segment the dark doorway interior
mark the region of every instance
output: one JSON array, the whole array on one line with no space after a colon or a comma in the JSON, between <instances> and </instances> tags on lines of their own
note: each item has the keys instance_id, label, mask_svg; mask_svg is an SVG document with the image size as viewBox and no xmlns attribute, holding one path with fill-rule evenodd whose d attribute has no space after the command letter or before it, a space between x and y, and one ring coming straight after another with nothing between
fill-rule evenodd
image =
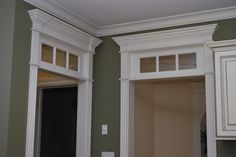
<instances>
[{"instance_id":1,"label":"dark doorway interior","mask_svg":"<svg viewBox=\"0 0 236 157\"><path fill-rule=\"evenodd\" d=\"M43 89L42 104L42 110L41 133L41 138L40 157L76 157L76 135L77 103L77 87L69 87L66 88Z\"/></svg>"}]
</instances>

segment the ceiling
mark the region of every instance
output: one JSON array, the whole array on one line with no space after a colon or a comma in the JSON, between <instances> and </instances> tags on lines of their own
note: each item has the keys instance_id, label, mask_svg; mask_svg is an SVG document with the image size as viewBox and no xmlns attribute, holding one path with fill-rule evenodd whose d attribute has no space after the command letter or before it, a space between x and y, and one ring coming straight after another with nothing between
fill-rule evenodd
<instances>
[{"instance_id":1,"label":"ceiling","mask_svg":"<svg viewBox=\"0 0 236 157\"><path fill-rule=\"evenodd\" d=\"M179 17L194 14L200 14L212 12L222 10L222 8L231 8L231 15L234 11L234 15L236 15L236 0L24 0L50 13L55 15L64 20L82 28L91 33L94 34L95 29L105 29L113 27L122 26L135 23L143 22L158 21L162 19ZM226 9L223 9L224 13ZM210 16L214 17L213 15Z\"/></svg>"},{"instance_id":2,"label":"ceiling","mask_svg":"<svg viewBox=\"0 0 236 157\"><path fill-rule=\"evenodd\" d=\"M51 0L65 7L98 26L104 26L130 22L148 19L155 18L170 16L181 14L206 10L221 8L226 7L230 7L236 5L236 0Z\"/></svg>"}]
</instances>

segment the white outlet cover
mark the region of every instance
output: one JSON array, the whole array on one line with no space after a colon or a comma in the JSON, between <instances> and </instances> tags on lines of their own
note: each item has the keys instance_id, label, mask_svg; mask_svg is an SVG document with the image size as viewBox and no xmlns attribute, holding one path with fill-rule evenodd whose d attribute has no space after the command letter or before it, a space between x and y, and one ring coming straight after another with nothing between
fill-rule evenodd
<instances>
[{"instance_id":1,"label":"white outlet cover","mask_svg":"<svg viewBox=\"0 0 236 157\"><path fill-rule=\"evenodd\" d=\"M102 124L102 135L107 135L108 133L108 125L106 124Z\"/></svg>"},{"instance_id":2,"label":"white outlet cover","mask_svg":"<svg viewBox=\"0 0 236 157\"><path fill-rule=\"evenodd\" d=\"M114 152L102 152L101 155L101 157L114 157L115 156Z\"/></svg>"}]
</instances>

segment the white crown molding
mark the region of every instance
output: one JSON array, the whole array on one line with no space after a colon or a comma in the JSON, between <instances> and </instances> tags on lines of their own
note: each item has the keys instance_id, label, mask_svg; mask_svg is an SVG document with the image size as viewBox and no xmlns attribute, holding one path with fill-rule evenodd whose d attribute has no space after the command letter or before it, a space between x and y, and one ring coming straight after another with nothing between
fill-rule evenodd
<instances>
[{"instance_id":1,"label":"white crown molding","mask_svg":"<svg viewBox=\"0 0 236 157\"><path fill-rule=\"evenodd\" d=\"M206 44L211 48L226 47L224 48L231 46L235 46L236 44L236 39L231 39L233 40L225 40L221 41L209 42Z\"/></svg>"},{"instance_id":2,"label":"white crown molding","mask_svg":"<svg viewBox=\"0 0 236 157\"><path fill-rule=\"evenodd\" d=\"M67 43L79 48L87 52L91 52L93 53L95 52L95 48L102 42L101 40L87 33L82 31L67 23L60 20L55 17L48 14L38 9L34 9L29 11L30 17L32 21L33 24L32 29L41 33L49 35L59 40L64 39Z\"/></svg>"},{"instance_id":3,"label":"white crown molding","mask_svg":"<svg viewBox=\"0 0 236 157\"><path fill-rule=\"evenodd\" d=\"M119 34L133 32L146 30L163 28L190 24L204 22L219 20L232 18L236 18L236 6L224 8L210 10L190 13L171 16L144 20L118 24L105 26L99 26L93 23L85 18L80 16L79 14L68 9L59 4L54 1L48 0L24 0L24 1L33 5L57 17L58 18L63 20L89 33L98 37Z\"/></svg>"},{"instance_id":4,"label":"white crown molding","mask_svg":"<svg viewBox=\"0 0 236 157\"><path fill-rule=\"evenodd\" d=\"M208 41L207 46L213 50L215 52L222 52L231 51L236 49L236 39L231 39L233 40L225 40L221 41L209 42Z\"/></svg>"},{"instance_id":5,"label":"white crown molding","mask_svg":"<svg viewBox=\"0 0 236 157\"><path fill-rule=\"evenodd\" d=\"M96 35L98 30L98 26L93 23L82 17L76 13L60 5L53 1L54 2L47 0L23 0L26 2L36 7L61 19L64 21L69 23L89 33L93 35Z\"/></svg>"},{"instance_id":6,"label":"white crown molding","mask_svg":"<svg viewBox=\"0 0 236 157\"><path fill-rule=\"evenodd\" d=\"M217 25L215 24L211 24L209 25L197 26L177 29L173 29L171 30L147 33L117 37L112 38L120 47L120 52L122 53L138 51L157 49L163 48L167 48L171 47L192 45L201 44L212 41L212 36L215 30Z\"/></svg>"},{"instance_id":7,"label":"white crown molding","mask_svg":"<svg viewBox=\"0 0 236 157\"><path fill-rule=\"evenodd\" d=\"M236 17L236 6L233 7L223 8L204 11L190 13L166 17L150 19L121 24L100 27L98 33L97 31L97 36L105 36L119 34L132 32L139 31L169 27L177 26L196 23L212 21L225 19L234 18Z\"/></svg>"}]
</instances>

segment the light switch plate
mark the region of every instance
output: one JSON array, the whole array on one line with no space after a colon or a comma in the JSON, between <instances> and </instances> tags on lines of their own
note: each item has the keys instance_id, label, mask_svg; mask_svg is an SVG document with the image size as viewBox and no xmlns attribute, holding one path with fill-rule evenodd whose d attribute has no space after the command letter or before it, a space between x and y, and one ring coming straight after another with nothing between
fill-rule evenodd
<instances>
[{"instance_id":1,"label":"light switch plate","mask_svg":"<svg viewBox=\"0 0 236 157\"><path fill-rule=\"evenodd\" d=\"M106 124L102 124L102 135L107 135L108 133L108 125Z\"/></svg>"},{"instance_id":2,"label":"light switch plate","mask_svg":"<svg viewBox=\"0 0 236 157\"><path fill-rule=\"evenodd\" d=\"M101 157L115 157L115 156L114 152L102 152L101 155Z\"/></svg>"}]
</instances>

